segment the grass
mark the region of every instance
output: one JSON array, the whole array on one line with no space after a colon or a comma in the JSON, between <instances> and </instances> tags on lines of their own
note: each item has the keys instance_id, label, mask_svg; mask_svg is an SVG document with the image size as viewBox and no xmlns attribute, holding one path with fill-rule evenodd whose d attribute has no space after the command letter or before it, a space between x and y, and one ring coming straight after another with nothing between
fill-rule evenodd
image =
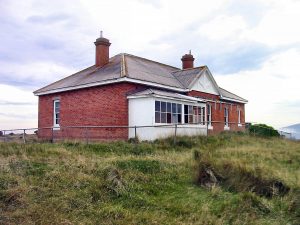
<instances>
[{"instance_id":1,"label":"grass","mask_svg":"<svg viewBox=\"0 0 300 225\"><path fill-rule=\"evenodd\" d=\"M253 137L243 134L223 134L217 136L207 137L183 137L177 139L177 146L173 146L173 139L158 140L152 143L141 143L137 145L125 142L105 143L96 144L64 143L51 144L43 143L28 144L0 143L0 224L279 224L299 224L300 218L300 143L276 138L265 138ZM291 190L283 196L276 196L269 198L258 195L244 187L241 174L251 174L251 177L258 177L265 180L278 179L285 183ZM201 187L195 181L200 160L195 160L195 151L221 173L226 172L231 179L231 185L225 185L215 186L210 189ZM225 165L229 165L234 169L229 170Z\"/></svg>"}]
</instances>

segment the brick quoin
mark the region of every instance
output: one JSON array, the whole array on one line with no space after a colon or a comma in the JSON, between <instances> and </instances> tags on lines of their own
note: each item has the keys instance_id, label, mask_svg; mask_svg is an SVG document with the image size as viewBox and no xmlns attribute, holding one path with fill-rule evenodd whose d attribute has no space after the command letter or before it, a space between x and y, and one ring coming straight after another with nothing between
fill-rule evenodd
<instances>
[{"instance_id":1,"label":"brick quoin","mask_svg":"<svg viewBox=\"0 0 300 225\"><path fill-rule=\"evenodd\" d=\"M127 95L139 90L145 89L146 87L142 85L130 83L120 83L118 84L112 84L104 86L94 87L46 95L39 96L39 112L38 116L39 138L48 139L52 137L51 129L40 129L40 128L53 126L53 101L56 99L60 99L60 127L71 126L128 126L128 102ZM54 138L81 139L87 136L91 139L116 140L128 140L128 129L124 128L90 128L86 130L82 128L62 128L59 130L54 130Z\"/></svg>"},{"instance_id":2,"label":"brick quoin","mask_svg":"<svg viewBox=\"0 0 300 225\"><path fill-rule=\"evenodd\" d=\"M213 129L208 130L209 134L216 134L221 132L224 131L224 107L228 107L229 117L229 123L230 131L244 131L245 129L245 104L241 103L225 101L222 101L222 103L216 103L212 102L208 103L212 106L212 121L216 121L212 123ZM187 93L188 96L199 97L210 100L215 101L220 101L220 96L193 90ZM238 108L241 112L241 124L243 124L243 126L238 126Z\"/></svg>"}]
</instances>

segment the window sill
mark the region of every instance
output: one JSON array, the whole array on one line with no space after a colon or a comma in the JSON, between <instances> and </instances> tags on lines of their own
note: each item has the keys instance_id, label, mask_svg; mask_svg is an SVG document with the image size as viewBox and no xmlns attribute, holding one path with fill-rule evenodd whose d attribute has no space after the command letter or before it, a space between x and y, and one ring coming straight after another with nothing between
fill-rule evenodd
<instances>
[{"instance_id":1,"label":"window sill","mask_svg":"<svg viewBox=\"0 0 300 225\"><path fill-rule=\"evenodd\" d=\"M54 125L53 128L53 130L60 130L60 126Z\"/></svg>"},{"instance_id":2,"label":"window sill","mask_svg":"<svg viewBox=\"0 0 300 225\"><path fill-rule=\"evenodd\" d=\"M224 130L230 130L230 127L228 126L224 126Z\"/></svg>"}]
</instances>

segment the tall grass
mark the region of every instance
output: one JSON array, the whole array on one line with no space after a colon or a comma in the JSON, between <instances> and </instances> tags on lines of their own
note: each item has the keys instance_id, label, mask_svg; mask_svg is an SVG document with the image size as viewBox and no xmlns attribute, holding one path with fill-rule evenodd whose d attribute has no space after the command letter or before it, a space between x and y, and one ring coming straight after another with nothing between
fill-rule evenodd
<instances>
[{"instance_id":1,"label":"tall grass","mask_svg":"<svg viewBox=\"0 0 300 225\"><path fill-rule=\"evenodd\" d=\"M181 137L176 140L178 145L174 146L173 139L158 140L154 142L134 144L125 142L90 144L75 143L41 144L18 144L4 143L0 144L0 224L295 224L299 224L300 213L299 209L300 195L300 143L274 138L251 137L244 134L223 134L218 136L204 137ZM195 152L199 152L201 156L210 160L211 164L217 168L222 168L226 165L231 165L234 169L226 171L232 173L232 183L242 183L234 175L242 169L254 176L267 180L273 178L280 180L290 188L289 192L283 196L276 196L268 198L255 194L251 190L225 185L216 186L210 189L203 188L194 181L198 161L194 160Z\"/></svg>"}]
</instances>

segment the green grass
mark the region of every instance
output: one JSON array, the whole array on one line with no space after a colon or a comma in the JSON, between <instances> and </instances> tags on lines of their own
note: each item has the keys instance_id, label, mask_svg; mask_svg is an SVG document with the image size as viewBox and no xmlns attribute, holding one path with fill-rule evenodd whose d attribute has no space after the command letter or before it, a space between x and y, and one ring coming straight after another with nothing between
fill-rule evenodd
<instances>
[{"instance_id":1,"label":"green grass","mask_svg":"<svg viewBox=\"0 0 300 225\"><path fill-rule=\"evenodd\" d=\"M122 142L93 144L67 143L48 144L44 143L26 144L0 143L0 224L240 224L299 224L300 218L300 143L276 138L265 138L253 137L243 134L223 134L217 136L207 137L183 137L177 139L177 146L173 146L173 139L158 140L152 143L141 143L137 145L132 143ZM268 180L275 179L283 181L291 189L286 195L269 198L259 196L244 187L242 173ZM226 184L208 189L201 187L195 182L200 161L194 160L196 151L200 153L201 157L206 159L219 171L230 177L230 185Z\"/></svg>"}]
</instances>

